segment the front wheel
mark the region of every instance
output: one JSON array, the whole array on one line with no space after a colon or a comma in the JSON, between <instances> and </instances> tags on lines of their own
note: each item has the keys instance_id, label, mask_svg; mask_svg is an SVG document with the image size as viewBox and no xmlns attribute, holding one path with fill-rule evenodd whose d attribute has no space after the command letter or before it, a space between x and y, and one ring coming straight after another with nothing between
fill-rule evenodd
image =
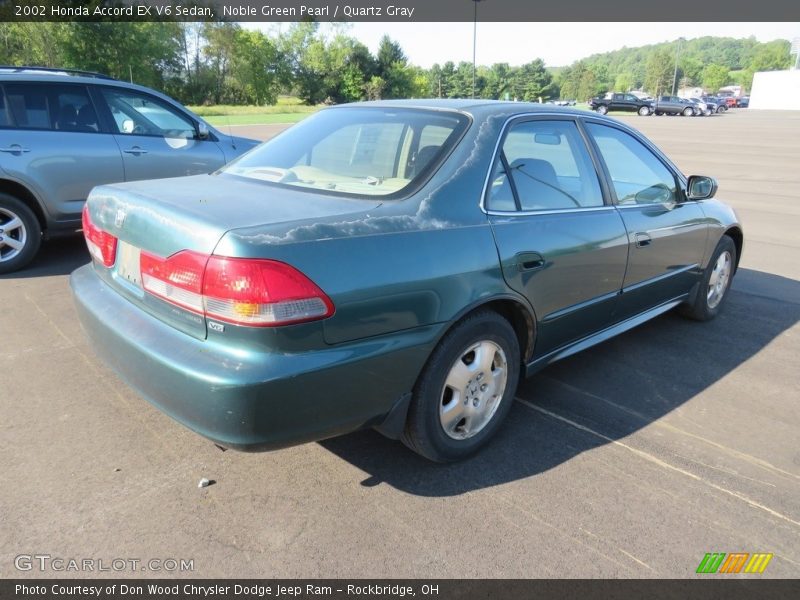
<instances>
[{"instance_id":1,"label":"front wheel","mask_svg":"<svg viewBox=\"0 0 800 600\"><path fill-rule=\"evenodd\" d=\"M602 115L603 115L607 114L608 110L608 109L605 105L601 105L597 107L596 112Z\"/></svg>"},{"instance_id":2,"label":"front wheel","mask_svg":"<svg viewBox=\"0 0 800 600\"><path fill-rule=\"evenodd\" d=\"M643 106L639 108L638 113L640 116L648 116L650 115L650 111L649 107L645 106Z\"/></svg>"},{"instance_id":3,"label":"front wheel","mask_svg":"<svg viewBox=\"0 0 800 600\"><path fill-rule=\"evenodd\" d=\"M507 320L495 312L486 310L475 313L457 324L442 340L429 359L414 390L402 441L414 451L431 460L438 462L449 462L462 459L477 451L495 434L510 409L520 374L520 351L516 333Z\"/></svg>"},{"instance_id":4,"label":"front wheel","mask_svg":"<svg viewBox=\"0 0 800 600\"><path fill-rule=\"evenodd\" d=\"M35 215L28 206L15 197L0 193L0 274L13 272L26 266L35 256L40 246L42 234L39 222Z\"/></svg>"},{"instance_id":5,"label":"front wheel","mask_svg":"<svg viewBox=\"0 0 800 600\"><path fill-rule=\"evenodd\" d=\"M690 108L692 107L688 107L683 110L683 116L693 116L694 114L694 109Z\"/></svg>"},{"instance_id":6,"label":"front wheel","mask_svg":"<svg viewBox=\"0 0 800 600\"><path fill-rule=\"evenodd\" d=\"M690 318L701 321L708 321L717 316L728 294L734 273L737 253L735 244L731 238L726 235L722 237L715 250L699 284L699 288L692 304L681 306L681 313Z\"/></svg>"}]
</instances>

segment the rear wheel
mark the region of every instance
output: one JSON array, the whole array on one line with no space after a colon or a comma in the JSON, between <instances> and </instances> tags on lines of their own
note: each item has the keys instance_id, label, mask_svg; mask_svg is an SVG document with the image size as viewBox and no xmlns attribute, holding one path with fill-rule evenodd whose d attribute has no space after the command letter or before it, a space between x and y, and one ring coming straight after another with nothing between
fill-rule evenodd
<instances>
[{"instance_id":1,"label":"rear wheel","mask_svg":"<svg viewBox=\"0 0 800 600\"><path fill-rule=\"evenodd\" d=\"M726 235L722 237L704 273L695 298L692 304L682 306L680 311L683 315L696 320L705 321L713 319L719 312L727 296L732 280L736 263L736 247L732 239Z\"/></svg>"},{"instance_id":2,"label":"rear wheel","mask_svg":"<svg viewBox=\"0 0 800 600\"><path fill-rule=\"evenodd\" d=\"M15 197L0 193L0 274L12 272L24 267L35 257L41 243L41 227L35 215L29 207Z\"/></svg>"},{"instance_id":3,"label":"rear wheel","mask_svg":"<svg viewBox=\"0 0 800 600\"><path fill-rule=\"evenodd\" d=\"M510 409L520 374L520 351L517 337L509 322L498 314L488 310L475 313L459 323L444 337L431 356L414 390L402 441L410 448L428 459L438 462L448 462L462 459L477 451L494 435Z\"/></svg>"}]
</instances>

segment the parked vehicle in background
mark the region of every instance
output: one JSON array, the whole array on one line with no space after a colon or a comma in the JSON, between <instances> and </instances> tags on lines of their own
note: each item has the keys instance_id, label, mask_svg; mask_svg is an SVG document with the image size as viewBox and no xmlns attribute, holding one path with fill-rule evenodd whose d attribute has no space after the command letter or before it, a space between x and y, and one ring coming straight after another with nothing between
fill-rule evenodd
<instances>
[{"instance_id":1,"label":"parked vehicle in background","mask_svg":"<svg viewBox=\"0 0 800 600\"><path fill-rule=\"evenodd\" d=\"M749 106L749 96L743 96L737 99L737 107L740 108L748 108Z\"/></svg>"},{"instance_id":2,"label":"parked vehicle in background","mask_svg":"<svg viewBox=\"0 0 800 600\"><path fill-rule=\"evenodd\" d=\"M688 101L693 104L697 109L695 114L698 115L709 116L713 111L709 108L708 104L697 98L689 98Z\"/></svg>"},{"instance_id":3,"label":"parked vehicle in background","mask_svg":"<svg viewBox=\"0 0 800 600\"><path fill-rule=\"evenodd\" d=\"M624 123L585 111L532 104L478 100L399 100L343 105L322 110L212 175L99 186L84 206L84 230L93 261L73 272L70 281L80 319L97 353L158 408L221 446L252 450L276 448L374 427L435 462L459 460L478 450L498 431L514 400L518 379L677 307L693 319L710 320L722 309L742 251L743 234L734 211L713 197L718 186L711 177L683 175L652 143Z\"/></svg>"},{"instance_id":4,"label":"parked vehicle in background","mask_svg":"<svg viewBox=\"0 0 800 600\"><path fill-rule=\"evenodd\" d=\"M642 99L630 93L610 93L603 97L592 98L588 103L591 109L603 115L611 111L637 112L640 116L647 116L653 113L653 106L651 101Z\"/></svg>"},{"instance_id":5,"label":"parked vehicle in background","mask_svg":"<svg viewBox=\"0 0 800 600\"><path fill-rule=\"evenodd\" d=\"M0 247L0 273L12 272L25 266L36 254L43 238L74 232L81 226L81 210L89 191L99 184L212 172L256 145L257 141L223 134L170 98L151 89L127 83L99 74L80 71L24 67L0 67Z\"/></svg>"},{"instance_id":6,"label":"parked vehicle in background","mask_svg":"<svg viewBox=\"0 0 800 600\"><path fill-rule=\"evenodd\" d=\"M699 109L692 103L687 100L674 96L668 95L664 95L657 98L654 104L654 111L656 115L674 115L693 116L699 113Z\"/></svg>"},{"instance_id":7,"label":"parked vehicle in background","mask_svg":"<svg viewBox=\"0 0 800 600\"><path fill-rule=\"evenodd\" d=\"M718 97L710 96L704 96L700 98L710 107L713 106L713 112L718 113L726 111L727 109L724 99Z\"/></svg>"},{"instance_id":8,"label":"parked vehicle in background","mask_svg":"<svg viewBox=\"0 0 800 600\"><path fill-rule=\"evenodd\" d=\"M736 98L732 96L727 96L724 98L725 102L726 108L736 108L737 106L737 98Z\"/></svg>"}]
</instances>

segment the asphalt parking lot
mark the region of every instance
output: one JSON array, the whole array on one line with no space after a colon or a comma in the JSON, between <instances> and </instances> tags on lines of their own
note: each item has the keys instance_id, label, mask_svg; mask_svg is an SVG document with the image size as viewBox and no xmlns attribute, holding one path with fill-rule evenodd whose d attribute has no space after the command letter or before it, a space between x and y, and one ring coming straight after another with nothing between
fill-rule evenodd
<instances>
[{"instance_id":1,"label":"asphalt parking lot","mask_svg":"<svg viewBox=\"0 0 800 600\"><path fill-rule=\"evenodd\" d=\"M89 260L80 237L48 242L31 269L0 279L0 521L0 577L83 576L93 573L16 571L15 556L41 554L68 559L193 559L193 572L123 571L126 576L355 577L691 577L706 552L769 552L775 555L762 577L800 576L800 136L800 114L741 110L707 118L625 117L663 148L685 172L714 175L721 181L718 196L735 206L745 226L745 251L724 313L715 321L700 325L670 313L615 339L546 369L520 387L508 424L487 450L463 464L434 466L372 430L265 454L225 452L164 416L127 388L95 357L80 329L68 290L68 272ZM269 137L281 126L237 127L237 134ZM196 487L202 476L217 482L203 490Z\"/></svg>"}]
</instances>

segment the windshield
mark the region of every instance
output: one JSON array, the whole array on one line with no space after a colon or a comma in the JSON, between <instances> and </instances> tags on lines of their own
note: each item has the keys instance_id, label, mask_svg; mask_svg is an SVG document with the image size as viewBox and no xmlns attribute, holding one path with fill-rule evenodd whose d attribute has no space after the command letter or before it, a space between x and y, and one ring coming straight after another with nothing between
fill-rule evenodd
<instances>
[{"instance_id":1,"label":"windshield","mask_svg":"<svg viewBox=\"0 0 800 600\"><path fill-rule=\"evenodd\" d=\"M385 196L396 195L426 180L452 148L468 125L468 118L462 114L450 112L408 109L369 108L365 107L323 110L222 169L226 173L272 183L337 193L367 196Z\"/></svg>"}]
</instances>

